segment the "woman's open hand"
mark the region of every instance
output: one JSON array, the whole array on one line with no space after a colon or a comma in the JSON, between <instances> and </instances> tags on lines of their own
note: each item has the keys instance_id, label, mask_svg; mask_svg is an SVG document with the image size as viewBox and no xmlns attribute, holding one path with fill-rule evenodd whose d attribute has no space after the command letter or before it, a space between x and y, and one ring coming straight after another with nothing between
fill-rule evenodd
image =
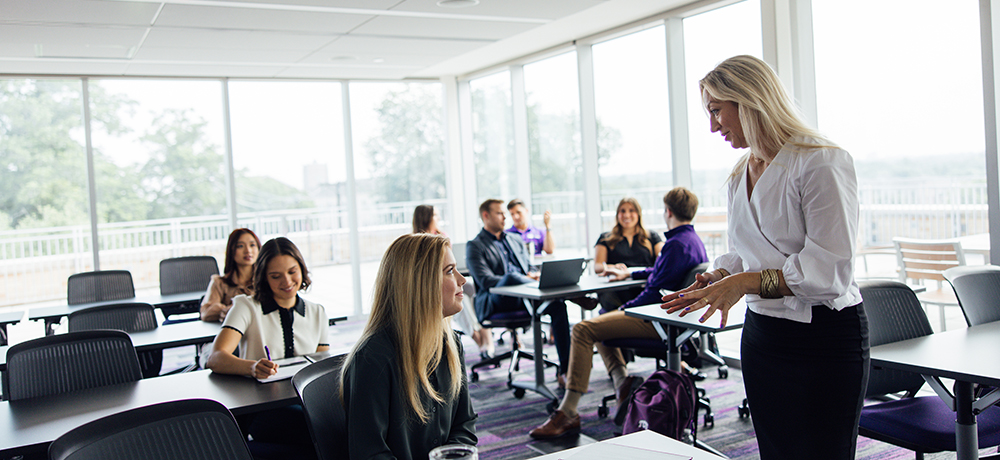
<instances>
[{"instance_id":1,"label":"woman's open hand","mask_svg":"<svg viewBox=\"0 0 1000 460\"><path fill-rule=\"evenodd\" d=\"M740 274L723 278L715 271L697 275L696 282L687 288L667 295L663 297L661 307L669 313L681 311L680 316L708 307L698 322L704 322L718 311L722 313L721 326L725 326L727 322L729 309L747 292L742 284L743 278Z\"/></svg>"}]
</instances>

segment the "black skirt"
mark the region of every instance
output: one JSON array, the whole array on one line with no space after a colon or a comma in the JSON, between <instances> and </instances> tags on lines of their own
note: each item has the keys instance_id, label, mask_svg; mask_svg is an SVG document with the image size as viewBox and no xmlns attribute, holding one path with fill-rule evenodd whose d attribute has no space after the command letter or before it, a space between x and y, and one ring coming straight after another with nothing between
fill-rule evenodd
<instances>
[{"instance_id":1,"label":"black skirt","mask_svg":"<svg viewBox=\"0 0 1000 460\"><path fill-rule=\"evenodd\" d=\"M761 315L748 310L743 330L741 353L741 362L747 396L762 460L819 459L854 459L857 441L859 417L868 380L870 362L867 320L862 303L839 311L823 306L812 306L812 323L804 323Z\"/></svg>"}]
</instances>

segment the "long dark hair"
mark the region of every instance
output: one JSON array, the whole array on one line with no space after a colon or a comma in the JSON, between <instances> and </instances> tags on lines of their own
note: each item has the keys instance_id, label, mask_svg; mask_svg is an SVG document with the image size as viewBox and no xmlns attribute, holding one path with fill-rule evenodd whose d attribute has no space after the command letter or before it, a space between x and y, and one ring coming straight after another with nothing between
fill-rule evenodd
<instances>
[{"instance_id":1,"label":"long dark hair","mask_svg":"<svg viewBox=\"0 0 1000 460\"><path fill-rule=\"evenodd\" d=\"M426 233L433 219L434 207L430 205L418 205L414 210L412 223L413 233Z\"/></svg>"},{"instance_id":2,"label":"long dark hair","mask_svg":"<svg viewBox=\"0 0 1000 460\"><path fill-rule=\"evenodd\" d=\"M625 197L620 201L616 210L616 223L609 236L604 240L612 251L617 244L624 239L623 228L617 218L617 216L622 207L627 204L632 206L638 214L634 239L652 253L653 249L649 239L650 237L648 231L643 227L642 220L642 209L640 203L635 198L629 197Z\"/></svg>"},{"instance_id":3,"label":"long dark hair","mask_svg":"<svg viewBox=\"0 0 1000 460\"><path fill-rule=\"evenodd\" d=\"M274 297L266 278L266 272L268 263L276 257L283 255L291 256L299 264L301 271L302 283L299 287L299 290L308 288L311 283L306 265L302 256L295 244L285 237L278 237L268 241L262 246L257 259L254 265L254 274L253 281L254 291L253 298L259 302L265 298Z\"/></svg>"},{"instance_id":4,"label":"long dark hair","mask_svg":"<svg viewBox=\"0 0 1000 460\"><path fill-rule=\"evenodd\" d=\"M227 242L224 266L223 277L226 282L232 286L235 286L234 278L237 270L237 265L235 261L235 253L237 245L243 234L250 234L256 242L259 249L261 244L257 235L251 230L247 228L239 228L232 231L229 236Z\"/></svg>"}]
</instances>

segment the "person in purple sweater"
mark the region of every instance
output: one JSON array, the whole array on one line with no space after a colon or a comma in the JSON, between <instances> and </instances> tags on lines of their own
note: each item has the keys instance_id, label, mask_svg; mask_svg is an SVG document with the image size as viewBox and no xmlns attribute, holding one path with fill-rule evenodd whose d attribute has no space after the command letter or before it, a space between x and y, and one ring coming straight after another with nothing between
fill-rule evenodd
<instances>
[{"instance_id":1,"label":"person in purple sweater","mask_svg":"<svg viewBox=\"0 0 1000 460\"><path fill-rule=\"evenodd\" d=\"M608 267L603 274L614 279L647 279L647 285L640 294L619 309L576 324L572 330L572 344L569 360L567 390L559 407L545 423L529 432L530 436L537 439L552 438L579 431L580 419L577 409L579 399L588 389L594 346L602 341L617 338L660 338L651 323L624 314L624 308L661 303L660 289L680 290L688 271L700 264L709 261L704 245L691 224L698 207L698 199L691 191L679 186L664 195L664 216L669 230L665 235L665 243L653 267L629 271ZM629 376L624 358L619 349L597 346L599 351L612 378L618 395L618 410L623 406L624 398L642 381L640 377Z\"/></svg>"}]
</instances>

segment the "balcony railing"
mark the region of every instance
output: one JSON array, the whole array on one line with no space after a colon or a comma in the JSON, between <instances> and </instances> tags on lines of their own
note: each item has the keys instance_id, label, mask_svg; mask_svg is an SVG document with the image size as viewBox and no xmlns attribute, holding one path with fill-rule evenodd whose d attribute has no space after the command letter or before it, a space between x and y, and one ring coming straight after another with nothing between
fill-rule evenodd
<instances>
[{"instance_id":1,"label":"balcony railing","mask_svg":"<svg viewBox=\"0 0 1000 460\"><path fill-rule=\"evenodd\" d=\"M986 185L927 186L914 183L861 188L860 193L861 211L859 238L863 246L889 245L893 236L925 238L947 238L988 232ZM94 269L89 225L0 232L0 306L46 301L65 298L67 277L71 274ZM158 264L161 259L189 255L214 255L221 264L230 227L226 215L101 224L98 228L102 269L126 269L132 271L137 289L158 287ZM297 243L310 267L348 263L350 259L348 220L346 208L334 207L251 213L238 215L238 224L252 229L264 240L283 234ZM412 210L419 202L364 205L360 214L360 255L363 262L378 260L389 243L401 234L409 232ZM590 248L596 241L586 241L583 192L566 192L533 196L534 219L540 224L542 211L553 210L553 224L559 248ZM704 202L695 221L712 259L726 250L725 204L713 199ZM665 188L633 191L630 195L648 206L643 212L645 225L653 231L665 231L660 205ZM622 195L616 192L602 197L602 228L609 229L614 225L615 208ZM428 202L445 210L445 199Z\"/></svg>"}]
</instances>

